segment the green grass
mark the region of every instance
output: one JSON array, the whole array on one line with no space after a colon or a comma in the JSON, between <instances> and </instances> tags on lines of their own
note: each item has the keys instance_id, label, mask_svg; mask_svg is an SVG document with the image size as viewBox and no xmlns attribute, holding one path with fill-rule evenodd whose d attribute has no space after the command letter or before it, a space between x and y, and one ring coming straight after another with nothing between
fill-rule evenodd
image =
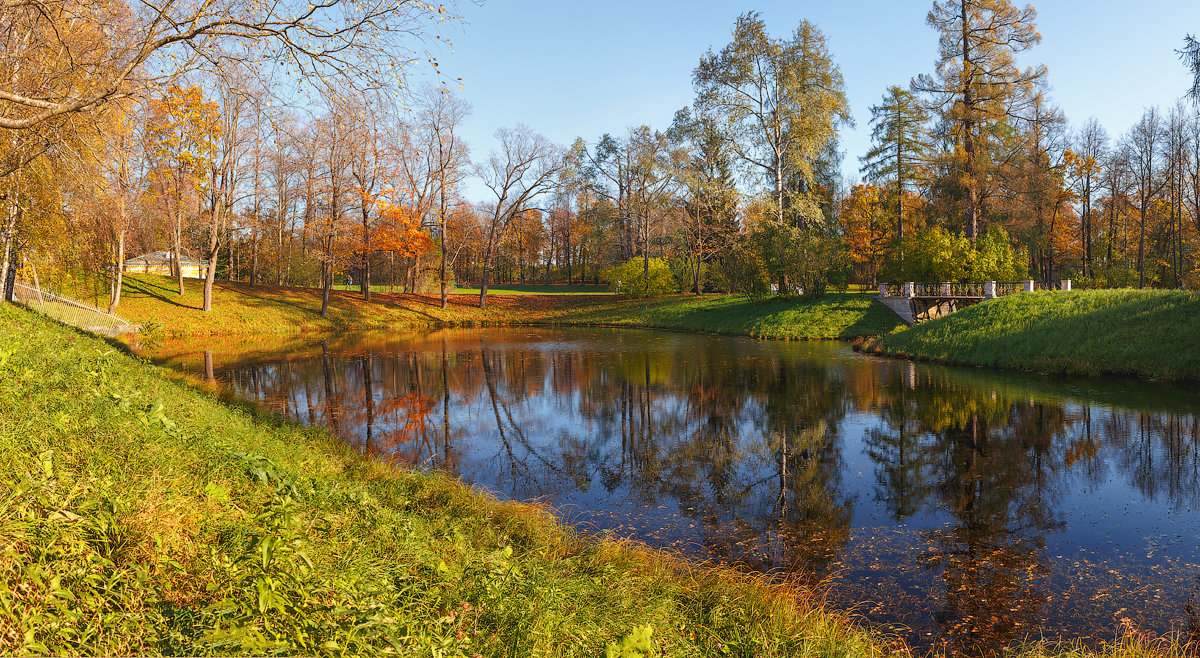
<instances>
[{"instance_id":1,"label":"green grass","mask_svg":"<svg viewBox=\"0 0 1200 658\"><path fill-rule=\"evenodd\" d=\"M499 501L443 476L407 471L349 452L321 430L306 429L217 398L117 349L15 308L0 308L0 334L6 337L0 357L0 654L105 655L356 655L392 652L408 656L595 656L640 646L651 655L876 656L887 652L886 645L811 603L811 593L724 568L706 567L624 542L579 536L539 507Z\"/></svg>"},{"instance_id":2,"label":"green grass","mask_svg":"<svg viewBox=\"0 0 1200 658\"><path fill-rule=\"evenodd\" d=\"M1200 380L1200 294L1180 291L1118 290L1022 293L986 302L869 342L868 347L889 355L932 360L952 364L977 365L1059 374L1102 375L1125 375L1164 380Z\"/></svg>"},{"instance_id":3,"label":"green grass","mask_svg":"<svg viewBox=\"0 0 1200 658\"><path fill-rule=\"evenodd\" d=\"M731 295L682 295L644 300L629 300L620 306L579 310L567 320L571 324L660 328L746 336L769 339L846 339L887 333L902 325L894 315L882 306L873 302L873 295L857 293L829 293L815 300L773 299L754 301Z\"/></svg>"},{"instance_id":4,"label":"green grass","mask_svg":"<svg viewBox=\"0 0 1200 658\"><path fill-rule=\"evenodd\" d=\"M607 285L576 285L554 284L545 285L541 284L489 284L488 288L489 294L537 294L541 295L548 294L612 294ZM477 295L481 292L479 287L457 287L452 291L456 294L472 294Z\"/></svg>"},{"instance_id":5,"label":"green grass","mask_svg":"<svg viewBox=\"0 0 1200 658\"><path fill-rule=\"evenodd\" d=\"M372 303L365 303L357 292L333 291L327 318L319 317L321 297L318 290L221 282L215 286L212 313L201 312L201 281L185 281L185 294L179 297L175 280L157 275L126 276L119 315L135 323L161 325L166 332L179 336L379 330L432 325L499 326L506 325L603 326L649 327L778 339L845 339L891 332L900 323L886 308L872 302L872 294L832 293L811 302L794 299L755 301L732 295L675 295L645 300L632 300L609 294L490 294L487 309L479 309L477 295L451 295L448 309L440 309L440 298L430 295L374 294Z\"/></svg>"},{"instance_id":6,"label":"green grass","mask_svg":"<svg viewBox=\"0 0 1200 658\"><path fill-rule=\"evenodd\" d=\"M240 403L225 401L199 383L189 383L119 349L9 305L0 311L0 516L0 655L397 655L438 657L517 656L829 656L861 658L907 652L901 644L856 628L844 616L822 609L813 593L727 568L701 565L629 543L579 535L536 506L501 501L440 475L402 470L353 453L320 430L300 427ZM1145 637L1129 626L1098 653L1074 646L1030 645L1020 655L1131 658L1189 655L1179 640Z\"/></svg>"},{"instance_id":7,"label":"green grass","mask_svg":"<svg viewBox=\"0 0 1200 658\"><path fill-rule=\"evenodd\" d=\"M507 295L520 294L610 294L608 287L603 285L530 284L489 284L489 294ZM387 284L371 284L372 293L391 293L403 291L403 286L394 286ZM478 295L481 289L477 287L460 287L456 285L448 289L448 294L471 294ZM348 292L360 291L360 287L357 283L348 286L340 282L333 286L333 290ZM431 294L436 295L441 294L436 290Z\"/></svg>"}]
</instances>

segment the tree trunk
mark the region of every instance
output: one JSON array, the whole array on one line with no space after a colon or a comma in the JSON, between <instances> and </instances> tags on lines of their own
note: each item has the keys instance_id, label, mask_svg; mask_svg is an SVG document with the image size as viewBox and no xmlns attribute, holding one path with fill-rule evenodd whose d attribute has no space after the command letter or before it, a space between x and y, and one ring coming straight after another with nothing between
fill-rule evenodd
<instances>
[{"instance_id":1,"label":"tree trunk","mask_svg":"<svg viewBox=\"0 0 1200 658\"><path fill-rule=\"evenodd\" d=\"M784 207L783 172L782 153L776 151L774 159L774 199L776 203L776 218L781 226L784 222Z\"/></svg>"},{"instance_id":2,"label":"tree trunk","mask_svg":"<svg viewBox=\"0 0 1200 658\"><path fill-rule=\"evenodd\" d=\"M649 263L649 255L648 244L646 244L643 249L644 271L644 293L648 298L649 294L649 282L650 278Z\"/></svg>"},{"instance_id":3,"label":"tree trunk","mask_svg":"<svg viewBox=\"0 0 1200 658\"><path fill-rule=\"evenodd\" d=\"M448 304L447 259L448 242L447 237L446 212L445 178L443 174L441 187L439 219L441 238L440 273L440 307L445 310Z\"/></svg>"},{"instance_id":4,"label":"tree trunk","mask_svg":"<svg viewBox=\"0 0 1200 658\"><path fill-rule=\"evenodd\" d=\"M323 261L321 265L322 289L322 303L320 313L322 318L327 317L327 313L330 294L330 287L332 284L332 277L331 266L327 261Z\"/></svg>"},{"instance_id":5,"label":"tree trunk","mask_svg":"<svg viewBox=\"0 0 1200 658\"><path fill-rule=\"evenodd\" d=\"M964 116L963 120L964 148L967 160L968 209L965 230L966 236L973 243L977 235L978 225L978 180L976 163L975 122L972 114L976 103L969 83L963 90ZM964 71L971 69L973 65L969 37L970 25L968 21L967 8L968 3L964 0L960 2L961 42L963 56L962 65Z\"/></svg>"},{"instance_id":6,"label":"tree trunk","mask_svg":"<svg viewBox=\"0 0 1200 658\"><path fill-rule=\"evenodd\" d=\"M219 224L220 220L219 211L214 211L214 224L211 229L209 247L207 257L208 265L205 277L203 292L203 312L210 312L212 304L212 293L215 280L219 253Z\"/></svg>"},{"instance_id":7,"label":"tree trunk","mask_svg":"<svg viewBox=\"0 0 1200 658\"><path fill-rule=\"evenodd\" d=\"M372 447L375 404L373 390L373 356L367 353L362 360L364 391L364 401L366 410L367 422L367 432L365 442L364 451L370 454Z\"/></svg>"},{"instance_id":8,"label":"tree trunk","mask_svg":"<svg viewBox=\"0 0 1200 658\"><path fill-rule=\"evenodd\" d=\"M257 283L259 278L258 274L259 270L258 264L259 248L259 238L257 229L251 230L251 238L252 242L251 247L251 271L249 281L249 285L252 287Z\"/></svg>"},{"instance_id":9,"label":"tree trunk","mask_svg":"<svg viewBox=\"0 0 1200 658\"><path fill-rule=\"evenodd\" d=\"M490 227L488 241L482 265L482 271L479 308L486 308L487 296L487 290L489 275L489 267L492 261L493 254L496 238L496 231L497 225L500 220L499 215L499 206L498 206Z\"/></svg>"},{"instance_id":10,"label":"tree trunk","mask_svg":"<svg viewBox=\"0 0 1200 658\"><path fill-rule=\"evenodd\" d=\"M124 225L118 232L118 243L115 263L116 273L113 287L110 297L110 302L107 309L108 314L114 313L120 302L121 292L123 284L124 255L125 249L125 234ZM122 214L124 214L124 202L121 202Z\"/></svg>"},{"instance_id":11,"label":"tree trunk","mask_svg":"<svg viewBox=\"0 0 1200 658\"><path fill-rule=\"evenodd\" d=\"M1145 248L1146 226L1146 205L1147 201L1143 200L1139 213L1140 225L1140 229L1138 249L1138 259L1137 263L1138 275L1138 288L1145 288L1145 273L1144 260Z\"/></svg>"},{"instance_id":12,"label":"tree trunk","mask_svg":"<svg viewBox=\"0 0 1200 658\"><path fill-rule=\"evenodd\" d=\"M172 259L174 263L178 286L178 293L180 296L184 295L184 286L182 268L180 256L182 224L182 216L180 210L173 236L173 252Z\"/></svg>"},{"instance_id":13,"label":"tree trunk","mask_svg":"<svg viewBox=\"0 0 1200 658\"><path fill-rule=\"evenodd\" d=\"M371 278L370 247L369 212L369 208L368 204L363 204L362 215L362 220L364 232L364 248L362 262L362 266L363 270L361 278L360 286L364 301L371 302Z\"/></svg>"},{"instance_id":14,"label":"tree trunk","mask_svg":"<svg viewBox=\"0 0 1200 658\"><path fill-rule=\"evenodd\" d=\"M0 238L0 245L3 249L0 264L0 303L7 301L8 286L8 276L10 268L15 270L16 266L12 259L12 246L16 227L17 215L17 203L14 192L10 191L6 196L8 209L6 222Z\"/></svg>"}]
</instances>

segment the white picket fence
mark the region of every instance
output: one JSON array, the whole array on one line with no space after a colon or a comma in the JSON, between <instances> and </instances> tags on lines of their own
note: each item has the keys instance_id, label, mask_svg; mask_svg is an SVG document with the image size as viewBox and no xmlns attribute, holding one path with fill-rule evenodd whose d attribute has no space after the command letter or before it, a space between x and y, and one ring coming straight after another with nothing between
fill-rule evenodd
<instances>
[{"instance_id":1,"label":"white picket fence","mask_svg":"<svg viewBox=\"0 0 1200 658\"><path fill-rule=\"evenodd\" d=\"M14 282L13 293L13 301L43 314L58 321L98 335L116 336L134 329L133 325L118 316L106 312L60 294L32 286L18 280Z\"/></svg>"}]
</instances>

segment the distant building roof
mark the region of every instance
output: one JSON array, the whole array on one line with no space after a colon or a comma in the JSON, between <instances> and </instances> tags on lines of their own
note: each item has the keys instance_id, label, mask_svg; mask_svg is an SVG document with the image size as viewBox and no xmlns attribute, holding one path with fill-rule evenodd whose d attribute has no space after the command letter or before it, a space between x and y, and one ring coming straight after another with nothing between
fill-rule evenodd
<instances>
[{"instance_id":1,"label":"distant building roof","mask_svg":"<svg viewBox=\"0 0 1200 658\"><path fill-rule=\"evenodd\" d=\"M169 266L171 261L172 252L168 251L157 251L130 258L125 261L126 268L146 267ZM208 266L208 260L200 261L185 255L179 258L181 267Z\"/></svg>"}]
</instances>

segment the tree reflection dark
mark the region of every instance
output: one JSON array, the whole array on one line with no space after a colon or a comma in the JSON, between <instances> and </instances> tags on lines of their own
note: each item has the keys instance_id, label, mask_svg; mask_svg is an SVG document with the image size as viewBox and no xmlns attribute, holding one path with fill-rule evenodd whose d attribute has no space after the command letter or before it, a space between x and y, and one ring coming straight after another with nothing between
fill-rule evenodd
<instances>
[{"instance_id":1,"label":"tree reflection dark","mask_svg":"<svg viewBox=\"0 0 1200 658\"><path fill-rule=\"evenodd\" d=\"M854 605L875 622L901 624L914 644L973 654L993 651L1030 635L1110 637L1123 616L1151 631L1186 630L1196 605L1189 602L1200 550L1198 424L1195 403L1184 389L1123 383L1118 387L889 362L851 354L844 345L772 343L646 332L459 330L392 339L375 337L294 349L271 360L248 360L216 350L205 357L182 350L176 361L213 372L237 393L307 423L325 425L365 452L404 464L442 469L513 498L545 500L578 524L804 581L827 584L833 601ZM1142 594L1152 588L1160 595L1149 604Z\"/></svg>"}]
</instances>

